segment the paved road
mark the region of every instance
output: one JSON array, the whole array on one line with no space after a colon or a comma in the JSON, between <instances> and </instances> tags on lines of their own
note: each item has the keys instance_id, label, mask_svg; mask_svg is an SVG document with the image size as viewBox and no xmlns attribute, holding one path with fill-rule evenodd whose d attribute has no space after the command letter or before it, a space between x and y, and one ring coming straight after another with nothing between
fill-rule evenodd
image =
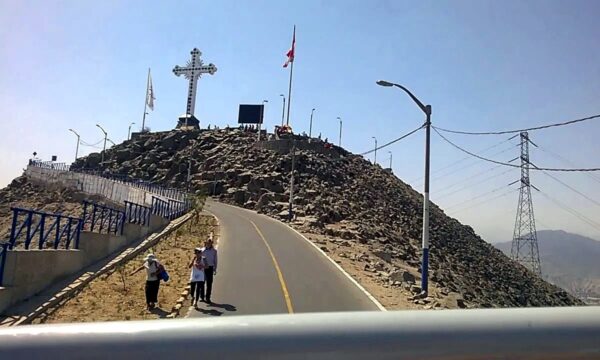
<instances>
[{"instance_id":1,"label":"paved road","mask_svg":"<svg viewBox=\"0 0 600 360\"><path fill-rule=\"evenodd\" d=\"M206 209L217 217L220 223L219 262L218 272L213 287L213 306L202 303L198 310L190 309L189 317L207 316L339 311L380 310L378 306L325 256L305 239L286 225L268 217L243 209L215 202L209 200Z\"/></svg>"}]
</instances>

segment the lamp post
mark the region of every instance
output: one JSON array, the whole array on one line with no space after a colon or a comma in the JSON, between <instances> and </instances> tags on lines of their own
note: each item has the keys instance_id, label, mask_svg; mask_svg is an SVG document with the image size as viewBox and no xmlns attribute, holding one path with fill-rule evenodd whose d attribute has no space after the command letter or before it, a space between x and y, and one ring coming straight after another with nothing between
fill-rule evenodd
<instances>
[{"instance_id":1,"label":"lamp post","mask_svg":"<svg viewBox=\"0 0 600 360\"><path fill-rule=\"evenodd\" d=\"M98 124L95 125L104 133L104 141L103 150L101 158L101 162L104 162L104 155L106 148L107 136L107 132Z\"/></svg>"},{"instance_id":2,"label":"lamp post","mask_svg":"<svg viewBox=\"0 0 600 360\"><path fill-rule=\"evenodd\" d=\"M77 139L76 151L75 156L75 161L77 160L78 156L78 151L80 140L80 135L72 129L67 129L76 135Z\"/></svg>"},{"instance_id":3,"label":"lamp post","mask_svg":"<svg viewBox=\"0 0 600 360\"><path fill-rule=\"evenodd\" d=\"M280 98L281 96L283 100L282 115L282 120L281 125L283 128L284 123L285 111L285 105L286 99L284 95L285 94L280 94Z\"/></svg>"},{"instance_id":4,"label":"lamp post","mask_svg":"<svg viewBox=\"0 0 600 360\"><path fill-rule=\"evenodd\" d=\"M391 171L392 168L392 155L393 155L391 151L388 151L388 152L390 156L389 161L390 159L390 163L389 167Z\"/></svg>"},{"instance_id":5,"label":"lamp post","mask_svg":"<svg viewBox=\"0 0 600 360\"><path fill-rule=\"evenodd\" d=\"M268 100L263 100L262 103L262 107L261 122L264 122L264 116L265 108L265 104L268 103ZM262 123L259 123L258 126L258 131L257 142L260 141L261 127Z\"/></svg>"},{"instance_id":6,"label":"lamp post","mask_svg":"<svg viewBox=\"0 0 600 360\"><path fill-rule=\"evenodd\" d=\"M312 129L313 116L314 112L317 109L313 108L311 112L310 120L309 131L309 137L308 141L310 142L311 141Z\"/></svg>"},{"instance_id":7,"label":"lamp post","mask_svg":"<svg viewBox=\"0 0 600 360\"><path fill-rule=\"evenodd\" d=\"M429 251L429 190L430 158L430 143L431 111L431 105L425 105L405 87L398 84L382 80L380 80L376 83L381 86L390 87L394 86L399 88L405 92L418 106L426 115L425 127L426 127L425 161L425 176L423 204L423 219L422 242L423 253L422 256L422 271L421 292L421 296L427 296L428 292L428 273Z\"/></svg>"},{"instance_id":8,"label":"lamp post","mask_svg":"<svg viewBox=\"0 0 600 360\"><path fill-rule=\"evenodd\" d=\"M339 145L337 145L341 148L342 131L342 121L341 117L337 117L337 118L339 121Z\"/></svg>"},{"instance_id":9,"label":"lamp post","mask_svg":"<svg viewBox=\"0 0 600 360\"><path fill-rule=\"evenodd\" d=\"M133 124L134 126L135 122L131 122L129 125L128 130L128 135L127 140L130 140L131 128Z\"/></svg>"},{"instance_id":10,"label":"lamp post","mask_svg":"<svg viewBox=\"0 0 600 360\"><path fill-rule=\"evenodd\" d=\"M116 144L110 139L105 140L109 142L113 145L111 146L116 146Z\"/></svg>"},{"instance_id":11,"label":"lamp post","mask_svg":"<svg viewBox=\"0 0 600 360\"><path fill-rule=\"evenodd\" d=\"M376 137L372 137L373 140L374 138L375 143L374 160L374 164L377 164L377 160L376 162L377 156L376 157L377 153L377 141Z\"/></svg>"}]
</instances>

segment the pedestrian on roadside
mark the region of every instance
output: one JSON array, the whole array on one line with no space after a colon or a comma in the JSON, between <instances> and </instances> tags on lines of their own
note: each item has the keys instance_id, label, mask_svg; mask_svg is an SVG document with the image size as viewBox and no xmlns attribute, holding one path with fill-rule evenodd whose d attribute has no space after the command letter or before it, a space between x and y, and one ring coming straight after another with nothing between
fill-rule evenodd
<instances>
[{"instance_id":1,"label":"pedestrian on roadside","mask_svg":"<svg viewBox=\"0 0 600 360\"><path fill-rule=\"evenodd\" d=\"M205 275L206 292L205 293L206 297L206 301L209 305L211 302L211 296L212 290L213 278L216 274L217 270L218 259L217 250L213 246L213 241L210 237L205 243L205 247L201 250L206 264L204 271Z\"/></svg>"},{"instance_id":2,"label":"pedestrian on roadside","mask_svg":"<svg viewBox=\"0 0 600 360\"><path fill-rule=\"evenodd\" d=\"M135 274L145 268L146 270L146 276L145 293L147 308L148 310L152 310L156 306L158 302L157 298L160 284L160 280L158 276L159 273L165 269L160 263L154 254L148 254L144 259L144 263L138 268L130 274L130 276Z\"/></svg>"},{"instance_id":3,"label":"pedestrian on roadside","mask_svg":"<svg viewBox=\"0 0 600 360\"><path fill-rule=\"evenodd\" d=\"M202 248L194 248L194 256L191 261L189 265L191 269L190 279L190 283L191 305L196 306L199 300L204 301L204 293L205 271L206 263L202 253Z\"/></svg>"}]
</instances>

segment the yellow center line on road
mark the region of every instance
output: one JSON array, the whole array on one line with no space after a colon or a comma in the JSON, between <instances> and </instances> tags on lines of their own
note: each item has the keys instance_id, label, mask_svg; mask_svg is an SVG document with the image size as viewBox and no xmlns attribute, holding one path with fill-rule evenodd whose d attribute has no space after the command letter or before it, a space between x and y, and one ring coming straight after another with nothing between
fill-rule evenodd
<instances>
[{"instance_id":1,"label":"yellow center line on road","mask_svg":"<svg viewBox=\"0 0 600 360\"><path fill-rule=\"evenodd\" d=\"M292 304L290 296L281 270L272 250L265 237L262 233L258 227L253 221L246 217L245 217L254 227L259 235L263 241L271 257L279 279L281 287L284 297L286 303L287 309L290 314L294 313Z\"/></svg>"}]
</instances>

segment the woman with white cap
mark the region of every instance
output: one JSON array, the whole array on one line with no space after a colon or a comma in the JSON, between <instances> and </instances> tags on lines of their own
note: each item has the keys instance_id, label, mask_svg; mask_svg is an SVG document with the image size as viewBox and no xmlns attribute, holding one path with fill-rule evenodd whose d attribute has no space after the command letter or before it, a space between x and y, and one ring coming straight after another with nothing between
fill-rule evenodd
<instances>
[{"instance_id":1,"label":"woman with white cap","mask_svg":"<svg viewBox=\"0 0 600 360\"><path fill-rule=\"evenodd\" d=\"M196 306L199 300L204 301L204 285L205 277L204 270L206 266L205 260L202 254L202 248L194 248L194 256L191 261L189 265L191 269L190 279L190 283L191 305Z\"/></svg>"},{"instance_id":2,"label":"woman with white cap","mask_svg":"<svg viewBox=\"0 0 600 360\"><path fill-rule=\"evenodd\" d=\"M154 254L148 254L144 259L144 263L137 269L130 274L132 275L140 271L145 268L146 272L147 278L145 286L145 294L148 311L154 308L158 302L157 298L160 284L160 280L158 274L163 270L163 266L159 262Z\"/></svg>"}]
</instances>

